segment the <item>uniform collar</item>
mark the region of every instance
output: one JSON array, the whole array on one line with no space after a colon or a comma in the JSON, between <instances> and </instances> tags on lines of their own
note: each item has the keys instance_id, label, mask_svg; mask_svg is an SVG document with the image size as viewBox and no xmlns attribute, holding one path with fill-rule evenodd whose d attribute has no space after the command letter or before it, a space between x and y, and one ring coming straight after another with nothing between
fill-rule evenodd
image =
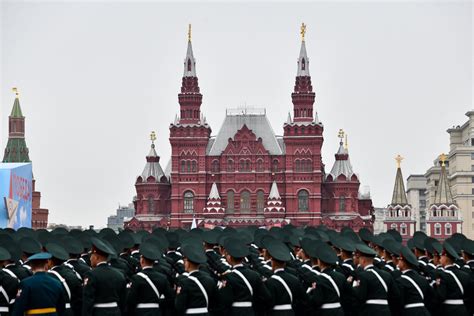
<instances>
[{"instance_id":1,"label":"uniform collar","mask_svg":"<svg viewBox=\"0 0 474 316\"><path fill-rule=\"evenodd\" d=\"M465 263L467 264L474 263L474 259L470 259L472 260L469 260Z\"/></svg>"},{"instance_id":2,"label":"uniform collar","mask_svg":"<svg viewBox=\"0 0 474 316\"><path fill-rule=\"evenodd\" d=\"M280 268L275 270L274 271L275 275L276 273L284 271L284 268Z\"/></svg>"},{"instance_id":3,"label":"uniform collar","mask_svg":"<svg viewBox=\"0 0 474 316\"><path fill-rule=\"evenodd\" d=\"M368 266L364 267L364 270L373 269L374 267L374 265L373 264L369 264L371 265L366 265Z\"/></svg>"},{"instance_id":4,"label":"uniform collar","mask_svg":"<svg viewBox=\"0 0 474 316\"><path fill-rule=\"evenodd\" d=\"M215 252L215 250L213 249L206 249L205 251L206 253L211 252Z\"/></svg>"},{"instance_id":5,"label":"uniform collar","mask_svg":"<svg viewBox=\"0 0 474 316\"><path fill-rule=\"evenodd\" d=\"M142 267L142 270L152 269L154 267L152 266L144 266L146 267Z\"/></svg>"},{"instance_id":6,"label":"uniform collar","mask_svg":"<svg viewBox=\"0 0 474 316\"><path fill-rule=\"evenodd\" d=\"M405 274L411 271L414 271L412 269L408 269L400 272L402 272L402 274Z\"/></svg>"},{"instance_id":7,"label":"uniform collar","mask_svg":"<svg viewBox=\"0 0 474 316\"><path fill-rule=\"evenodd\" d=\"M352 259L350 258L346 258L348 259L344 259L343 262L344 263L351 261L352 263Z\"/></svg>"},{"instance_id":8,"label":"uniform collar","mask_svg":"<svg viewBox=\"0 0 474 316\"><path fill-rule=\"evenodd\" d=\"M196 273L200 271L197 269L192 271L191 271L187 274L189 275L193 275L191 274Z\"/></svg>"},{"instance_id":9,"label":"uniform collar","mask_svg":"<svg viewBox=\"0 0 474 316\"><path fill-rule=\"evenodd\" d=\"M234 270L236 268L243 267L245 266L241 263L239 264L237 264L233 266Z\"/></svg>"},{"instance_id":10,"label":"uniform collar","mask_svg":"<svg viewBox=\"0 0 474 316\"><path fill-rule=\"evenodd\" d=\"M101 261L103 262L99 262L96 266L98 267L104 265L108 265L107 261Z\"/></svg>"}]
</instances>

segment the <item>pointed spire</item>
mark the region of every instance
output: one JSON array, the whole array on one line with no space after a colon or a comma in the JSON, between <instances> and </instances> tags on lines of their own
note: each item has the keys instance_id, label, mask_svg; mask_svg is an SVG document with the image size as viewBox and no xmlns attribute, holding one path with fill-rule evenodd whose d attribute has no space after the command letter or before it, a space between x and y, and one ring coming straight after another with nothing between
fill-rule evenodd
<instances>
[{"instance_id":1,"label":"pointed spire","mask_svg":"<svg viewBox=\"0 0 474 316\"><path fill-rule=\"evenodd\" d=\"M347 149L344 145L343 140L345 136L345 133L343 129L340 129L338 133L338 137L340 140L339 144L339 148L335 156L336 160L331 171L328 176L331 175L335 182L340 175L345 176L347 180L350 180L353 175L355 174L349 159L349 154Z\"/></svg>"},{"instance_id":2,"label":"pointed spire","mask_svg":"<svg viewBox=\"0 0 474 316\"><path fill-rule=\"evenodd\" d=\"M305 41L302 41L299 55L298 59L298 63L297 76L310 76L309 69L309 59L307 55L305 43Z\"/></svg>"},{"instance_id":3,"label":"pointed spire","mask_svg":"<svg viewBox=\"0 0 474 316\"><path fill-rule=\"evenodd\" d=\"M392 198L391 205L398 205L403 206L408 204L405 188L401 168L401 162L404 158L399 155L394 159L397 161L397 169L396 176Z\"/></svg>"},{"instance_id":4,"label":"pointed spire","mask_svg":"<svg viewBox=\"0 0 474 316\"><path fill-rule=\"evenodd\" d=\"M281 199L277 185L275 181L273 181L269 196L268 198L269 200L274 199Z\"/></svg>"},{"instance_id":5,"label":"pointed spire","mask_svg":"<svg viewBox=\"0 0 474 316\"><path fill-rule=\"evenodd\" d=\"M189 24L188 33L188 44L187 48L186 57L184 61L184 70L183 77L196 77L196 73L195 64L196 64L193 52L191 40L191 24Z\"/></svg>"},{"instance_id":6,"label":"pointed spire","mask_svg":"<svg viewBox=\"0 0 474 316\"><path fill-rule=\"evenodd\" d=\"M155 150L155 146L154 142L156 139L156 135L154 131L150 133L151 147L146 159L147 162L141 176L143 182L147 182L148 177L153 177L155 180L155 182L160 182L162 177L165 176L163 171L159 162L160 158Z\"/></svg>"},{"instance_id":7,"label":"pointed spire","mask_svg":"<svg viewBox=\"0 0 474 316\"><path fill-rule=\"evenodd\" d=\"M19 98L19 93L17 88L15 87L11 89L15 94L16 96L14 102L14 103L10 117L17 118L22 118L23 116L20 105Z\"/></svg>"},{"instance_id":8,"label":"pointed spire","mask_svg":"<svg viewBox=\"0 0 474 316\"><path fill-rule=\"evenodd\" d=\"M454 204L454 202L450 188L449 181L447 175L446 166L445 162L447 161L447 157L444 153L440 155L439 159L441 162L441 172L435 198L435 204L443 204L447 205Z\"/></svg>"},{"instance_id":9,"label":"pointed spire","mask_svg":"<svg viewBox=\"0 0 474 316\"><path fill-rule=\"evenodd\" d=\"M291 115L289 111L288 113L287 122L285 123L290 124L292 123Z\"/></svg>"},{"instance_id":10,"label":"pointed spire","mask_svg":"<svg viewBox=\"0 0 474 316\"><path fill-rule=\"evenodd\" d=\"M212 185L210 193L208 198L209 200L213 199L215 200L220 199L220 197L217 187L216 183L214 182Z\"/></svg>"}]
</instances>

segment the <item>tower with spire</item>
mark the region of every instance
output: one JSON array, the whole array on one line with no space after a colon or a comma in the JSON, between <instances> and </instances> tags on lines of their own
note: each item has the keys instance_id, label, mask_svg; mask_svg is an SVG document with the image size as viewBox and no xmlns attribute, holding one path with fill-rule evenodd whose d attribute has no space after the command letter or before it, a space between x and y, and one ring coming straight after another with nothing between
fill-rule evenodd
<instances>
[{"instance_id":1,"label":"tower with spire","mask_svg":"<svg viewBox=\"0 0 474 316\"><path fill-rule=\"evenodd\" d=\"M287 217L293 220L299 221L303 224L310 224L317 225L321 222L322 200L323 166L321 155L321 150L323 142L323 126L319 121L315 121L313 106L315 99L315 94L312 86L306 46L306 26L303 22L300 29L301 39L300 53L297 62L297 70L294 89L292 94L293 110L293 119L290 114L284 126L284 134L283 138L286 150L286 169L285 180L286 184L284 193L286 205ZM306 186L308 182L314 183L310 187Z\"/></svg>"},{"instance_id":2,"label":"tower with spire","mask_svg":"<svg viewBox=\"0 0 474 316\"><path fill-rule=\"evenodd\" d=\"M360 227L370 226L371 218L371 213L360 206L361 200L359 193L360 182L357 175L353 170L349 157L349 153L347 141L347 135L342 128L338 131L339 147L335 157L335 162L330 172L325 177L324 188L323 211L322 218L323 224L334 229L340 229L347 226L356 229Z\"/></svg>"},{"instance_id":3,"label":"tower with spire","mask_svg":"<svg viewBox=\"0 0 474 316\"><path fill-rule=\"evenodd\" d=\"M217 186L215 182L213 182L209 194L206 206L203 211L203 216L207 219L206 222L212 225L218 225L223 226L223 220L225 213L225 209L222 205L221 198Z\"/></svg>"},{"instance_id":4,"label":"tower with spire","mask_svg":"<svg viewBox=\"0 0 474 316\"><path fill-rule=\"evenodd\" d=\"M26 144L25 133L25 117L22 112L19 97L19 92L17 88L12 88L13 92L15 93L15 97L11 113L9 117L9 135L2 162L7 163L26 163L31 162L29 155L29 150ZM41 192L35 190L36 181L33 175L32 186L32 228L36 229L47 228L48 222L49 210L47 209L41 208Z\"/></svg>"},{"instance_id":5,"label":"tower with spire","mask_svg":"<svg viewBox=\"0 0 474 316\"><path fill-rule=\"evenodd\" d=\"M189 24L186 56L184 60L184 68L181 89L178 98L180 109L179 117L170 126L171 161L170 170L170 179L173 184L171 191L171 203L172 221L171 225L178 226L182 223L190 224L197 213L201 214L206 206L207 192L206 188L210 187L211 183L207 183L206 174L206 150L212 130L206 122L205 118L201 111L202 95L199 88L192 42L191 26ZM197 184L189 190L189 182Z\"/></svg>"},{"instance_id":6,"label":"tower with spire","mask_svg":"<svg viewBox=\"0 0 474 316\"><path fill-rule=\"evenodd\" d=\"M134 198L135 216L124 221L124 227L134 229L144 229L151 230L155 227L160 226L167 226L169 221L170 209L170 192L171 188L169 180L165 174L160 164L160 158L155 149L156 134L153 130L150 135L151 144L149 153L146 157L146 163L141 175L138 176L135 183L136 193L136 197Z\"/></svg>"},{"instance_id":7,"label":"tower with spire","mask_svg":"<svg viewBox=\"0 0 474 316\"><path fill-rule=\"evenodd\" d=\"M456 233L462 233L462 221L461 212L457 204L453 199L448 176L447 164L448 158L444 153L439 156L439 162L441 166L441 170L437 188L436 190L434 202L429 206L426 217L426 232L428 236L431 236L441 240L448 238Z\"/></svg>"},{"instance_id":8,"label":"tower with spire","mask_svg":"<svg viewBox=\"0 0 474 316\"><path fill-rule=\"evenodd\" d=\"M416 229L416 218L411 206L408 202L401 167L401 163L404 158L400 155L396 155L395 159L397 163L397 169L391 203L387 207L387 211L384 223L385 229L388 230L392 229L398 231L405 242L412 237Z\"/></svg>"}]
</instances>

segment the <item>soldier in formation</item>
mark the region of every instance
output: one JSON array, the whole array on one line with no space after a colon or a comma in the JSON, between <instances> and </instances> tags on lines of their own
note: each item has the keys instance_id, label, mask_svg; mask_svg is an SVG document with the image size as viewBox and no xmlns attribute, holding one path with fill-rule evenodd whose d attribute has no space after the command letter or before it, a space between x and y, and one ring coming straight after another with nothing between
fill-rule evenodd
<instances>
[{"instance_id":1,"label":"soldier in formation","mask_svg":"<svg viewBox=\"0 0 474 316\"><path fill-rule=\"evenodd\" d=\"M393 230L374 236L367 228L356 232L347 227L338 232L322 227L298 227L288 226L266 229L257 227L200 229L168 231L158 227L152 231L123 231L118 234L109 229L85 231L58 229L52 231L24 229L0 229L0 315L64 315L77 316L140 315L144 316L179 315L320 315L324 316L391 315L425 316L452 315L461 316L474 315L474 242L461 234L455 234L442 242L417 231L407 242L403 242L399 233Z\"/></svg>"}]
</instances>

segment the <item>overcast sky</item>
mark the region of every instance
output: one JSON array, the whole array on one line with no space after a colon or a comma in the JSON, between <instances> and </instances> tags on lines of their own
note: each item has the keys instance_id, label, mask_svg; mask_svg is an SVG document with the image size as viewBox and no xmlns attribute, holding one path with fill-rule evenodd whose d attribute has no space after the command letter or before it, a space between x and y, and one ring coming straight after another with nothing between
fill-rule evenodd
<instances>
[{"instance_id":1,"label":"overcast sky","mask_svg":"<svg viewBox=\"0 0 474 316\"><path fill-rule=\"evenodd\" d=\"M364 186L369 186L375 206L384 207L390 202L396 170L394 158L399 153L406 158L402 166L404 175L424 173L439 153L449 151L449 139L446 128L466 122L465 112L473 108L472 5L470 1L437 3L429 2L377 3L373 2L226 4L178 4L122 2L109 1L80 3L3 1L0 7L0 117L0 136L1 156L7 141L8 118L14 99L11 87L18 86L23 113L26 117L26 136L38 189L42 194L42 206L50 209L50 223L105 226L107 216L113 214L118 205L130 203L135 194L134 181L143 168L150 144L149 135L153 129L157 134L157 149L164 168L170 156L169 127L179 109L177 95L180 89L189 23L193 25L193 46L203 103L201 109L216 135L223 121L226 108L245 106L265 107L275 133L281 136L288 111L292 111L291 94L293 89L300 46L299 25L304 21L307 25L306 43L313 85L316 92L315 107L324 126L323 159L328 172L332 166L338 143L337 132L340 127L348 132L350 159Z\"/></svg>"}]
</instances>

